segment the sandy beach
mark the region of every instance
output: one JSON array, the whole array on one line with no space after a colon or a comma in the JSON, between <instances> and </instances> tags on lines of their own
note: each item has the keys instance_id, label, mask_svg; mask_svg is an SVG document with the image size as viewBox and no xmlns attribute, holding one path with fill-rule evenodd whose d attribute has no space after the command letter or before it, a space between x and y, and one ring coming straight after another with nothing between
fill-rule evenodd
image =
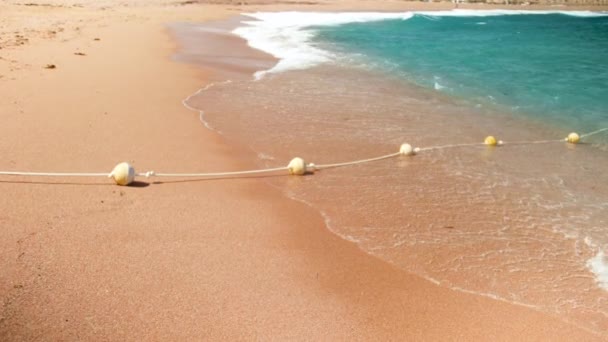
<instances>
[{"instance_id":1,"label":"sandy beach","mask_svg":"<svg viewBox=\"0 0 608 342\"><path fill-rule=\"evenodd\" d=\"M118 187L106 178L33 178L0 176L0 299L0 341L67 340L481 340L603 340L598 335L529 308L444 288L387 264L328 231L322 216L310 207L286 198L281 192L257 178L169 181L141 178L131 187ZM243 41L231 38L216 49L240 57L248 63L221 63L208 56L200 60L174 60L180 48L173 24L225 20L244 12L260 10L392 10L453 8L452 3L430 4L387 1L254 2L242 5L238 2L130 1L126 2L49 0L44 2L5 1L0 6L0 150L2 170L86 172L110 171L118 162L127 161L141 171L215 171L251 169L255 155L203 126L197 112L185 108L181 101L211 81L221 80L229 72L245 76L259 65L273 64L273 58L246 48Z\"/></svg>"}]
</instances>

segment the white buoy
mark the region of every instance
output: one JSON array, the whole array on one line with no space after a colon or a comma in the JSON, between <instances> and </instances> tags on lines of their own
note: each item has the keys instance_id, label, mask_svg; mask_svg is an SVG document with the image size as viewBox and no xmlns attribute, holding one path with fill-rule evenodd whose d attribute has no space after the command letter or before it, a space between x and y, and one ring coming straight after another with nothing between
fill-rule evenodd
<instances>
[{"instance_id":1,"label":"white buoy","mask_svg":"<svg viewBox=\"0 0 608 342\"><path fill-rule=\"evenodd\" d=\"M580 137L577 133L573 132L569 134L565 140L570 143L575 144L576 144L580 141Z\"/></svg>"},{"instance_id":2,"label":"white buoy","mask_svg":"<svg viewBox=\"0 0 608 342\"><path fill-rule=\"evenodd\" d=\"M125 186L130 184L134 181L135 177L135 170L130 164L126 162L122 162L115 166L115 167L109 175L108 177L113 178L117 185Z\"/></svg>"},{"instance_id":3,"label":"white buoy","mask_svg":"<svg viewBox=\"0 0 608 342\"><path fill-rule=\"evenodd\" d=\"M415 149L409 144L405 143L401 145L400 150L399 149L400 154L408 156L414 155L416 153Z\"/></svg>"},{"instance_id":4,"label":"white buoy","mask_svg":"<svg viewBox=\"0 0 608 342\"><path fill-rule=\"evenodd\" d=\"M302 175L306 174L307 170L306 164L304 160L301 158L297 157L292 159L288 165L288 167L290 174L295 175Z\"/></svg>"}]
</instances>

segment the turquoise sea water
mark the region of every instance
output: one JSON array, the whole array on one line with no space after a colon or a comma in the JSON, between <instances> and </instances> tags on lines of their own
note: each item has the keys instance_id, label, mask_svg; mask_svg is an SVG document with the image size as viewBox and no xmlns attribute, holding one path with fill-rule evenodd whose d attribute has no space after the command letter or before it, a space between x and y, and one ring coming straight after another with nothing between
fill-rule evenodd
<instances>
[{"instance_id":1,"label":"turquoise sea water","mask_svg":"<svg viewBox=\"0 0 608 342\"><path fill-rule=\"evenodd\" d=\"M466 99L478 106L496 106L534 118L582 131L588 131L608 126L608 17L579 17L560 14L527 15L473 16L433 16L417 14L407 20L398 19L318 27L317 42L327 49L361 57L361 61L423 86Z\"/></svg>"}]
</instances>

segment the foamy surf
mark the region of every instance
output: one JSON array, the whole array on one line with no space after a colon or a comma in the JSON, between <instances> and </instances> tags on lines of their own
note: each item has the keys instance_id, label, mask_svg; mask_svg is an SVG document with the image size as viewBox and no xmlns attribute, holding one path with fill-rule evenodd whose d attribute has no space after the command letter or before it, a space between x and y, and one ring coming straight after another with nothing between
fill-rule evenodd
<instances>
[{"instance_id":1,"label":"foamy surf","mask_svg":"<svg viewBox=\"0 0 608 342\"><path fill-rule=\"evenodd\" d=\"M416 15L433 18L450 17L485 17L509 15L540 15L559 14L578 17L599 17L608 16L608 11L540 11L518 10L468 10L456 9L448 11L416 11L396 13L378 12L269 12L246 13L242 15L256 19L242 22L246 25L236 28L231 32L245 39L250 47L263 51L280 60L272 69L259 71L254 74L255 79L261 79L265 74L306 69L335 60L335 55L314 45L312 41L316 34L314 27L321 26L335 26L352 23L358 23L389 20L407 20Z\"/></svg>"},{"instance_id":2,"label":"foamy surf","mask_svg":"<svg viewBox=\"0 0 608 342\"><path fill-rule=\"evenodd\" d=\"M300 70L312 67L331 61L335 56L331 53L315 46L312 42L316 32L311 28L315 26L332 26L358 22L366 22L393 19L399 19L406 20L412 17L413 13L329 13L307 12L280 12L276 13L258 12L243 15L256 19L255 21L245 21L246 26L236 28L233 33L245 39L250 47L266 52L279 59L278 63L271 69L257 72L254 78L258 79L269 73L275 73L293 70Z\"/></svg>"},{"instance_id":3,"label":"foamy surf","mask_svg":"<svg viewBox=\"0 0 608 342\"><path fill-rule=\"evenodd\" d=\"M545 11L529 10L502 10L498 9L494 10L479 10L457 9L446 11L417 11L412 13L421 15L437 17L486 17L508 15L543 15L558 14L579 17L597 17L608 16L608 12L604 11L555 11L549 10Z\"/></svg>"}]
</instances>

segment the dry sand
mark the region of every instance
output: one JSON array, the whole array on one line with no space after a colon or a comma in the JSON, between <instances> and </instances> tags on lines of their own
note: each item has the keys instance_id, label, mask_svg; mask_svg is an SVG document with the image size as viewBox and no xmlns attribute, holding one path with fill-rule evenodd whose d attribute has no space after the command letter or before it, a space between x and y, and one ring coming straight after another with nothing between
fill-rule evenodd
<instances>
[{"instance_id":1,"label":"dry sand","mask_svg":"<svg viewBox=\"0 0 608 342\"><path fill-rule=\"evenodd\" d=\"M320 215L304 205L287 199L257 179L244 179L151 183L141 182L132 187L116 187L105 179L59 179L0 177L0 340L215 340L219 339L380 340L592 340L601 338L533 310L477 296L451 291L387 265L328 232ZM34 6L13 0L0 3L0 170L108 171L119 161L129 161L142 171L153 169L175 171L244 169L251 166L251 156L200 124L197 114L184 108L180 101L214 77L213 71L170 61L176 47L165 26L173 22L197 22L227 17L252 9L312 8L306 4L286 5L179 4L173 1L128 1L115 8L112 1L50 1ZM394 1L335 2L316 5L319 9L393 9L420 6Z\"/></svg>"}]
</instances>

